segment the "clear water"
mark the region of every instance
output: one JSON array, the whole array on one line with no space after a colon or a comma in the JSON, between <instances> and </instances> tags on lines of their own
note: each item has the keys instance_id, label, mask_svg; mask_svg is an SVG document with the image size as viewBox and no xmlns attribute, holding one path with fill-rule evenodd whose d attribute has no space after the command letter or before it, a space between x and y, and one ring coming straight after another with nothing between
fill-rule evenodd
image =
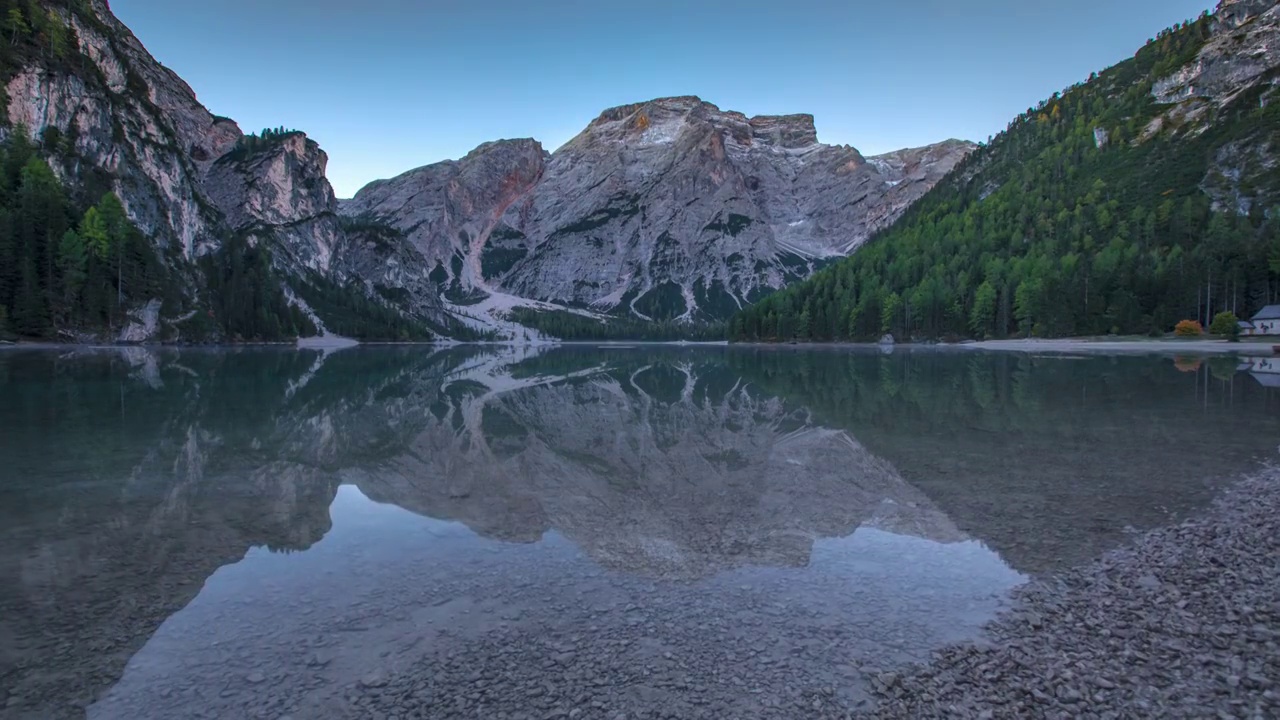
<instances>
[{"instance_id":1,"label":"clear water","mask_svg":"<svg viewBox=\"0 0 1280 720\"><path fill-rule=\"evenodd\" d=\"M1231 359L1058 357L940 352L641 347L504 349L204 350L7 351L0 353L0 716L17 718L552 717L576 707L580 717L788 717L858 709L868 675L924 659L944 644L974 639L1018 584L1094 558L1138 531L1178 520L1206 505L1226 482L1275 459L1280 438L1280 396L1265 369Z\"/></svg>"}]
</instances>

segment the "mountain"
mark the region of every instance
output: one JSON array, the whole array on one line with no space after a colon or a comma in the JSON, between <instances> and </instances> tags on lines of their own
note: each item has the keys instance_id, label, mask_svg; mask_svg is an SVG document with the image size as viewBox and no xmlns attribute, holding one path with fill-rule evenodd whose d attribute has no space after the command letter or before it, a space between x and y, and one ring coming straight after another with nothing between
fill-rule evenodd
<instances>
[{"instance_id":1,"label":"mountain","mask_svg":"<svg viewBox=\"0 0 1280 720\"><path fill-rule=\"evenodd\" d=\"M4 89L0 127L4 176L0 196L0 334L80 339L141 340L271 339L329 332L376 338L427 338L433 328L456 331L427 278L429 269L392 229L343 221L324 171L328 157L302 133L280 129L246 136L232 120L211 115L181 78L158 63L102 1L3 0L0 9L7 41L0 50L0 76Z\"/></svg>"},{"instance_id":2,"label":"mountain","mask_svg":"<svg viewBox=\"0 0 1280 720\"><path fill-rule=\"evenodd\" d=\"M609 110L555 155L531 140L488 143L461 160L420 169L370 186L340 208L325 174L327 156L302 132L280 128L246 136L233 120L212 115L186 83L155 60L102 1L4 0L0 5L8 42L0 51L5 113L0 113L0 211L0 336L127 341L271 340L329 333L367 339L426 339L437 333L464 338L483 332L521 333L508 310L549 311L588 307L646 320L716 320L794 279L808 276L825 258L842 255L891 220L950 169L969 147L957 142L867 160L853 149L820 145L810 116L747 118L686 97ZM591 323L601 316L579 311Z\"/></svg>"},{"instance_id":3,"label":"mountain","mask_svg":"<svg viewBox=\"0 0 1280 720\"><path fill-rule=\"evenodd\" d=\"M426 339L438 334L465 339L482 333L529 337L517 320L539 327L549 311L597 328L611 316L625 316L632 325L718 320L852 250L894 220L973 148L958 140L866 159L853 148L820 144L811 115L745 117L689 96L611 108L555 154L529 139L488 142L459 161L434 164L370 186L340 205L325 175L327 155L301 131L278 128L246 135L233 120L213 115L184 81L154 59L102 0L0 0L0 18L9 42L0 49L4 112L0 114L0 259L0 336L127 341L273 340L332 334L365 339Z\"/></svg>"},{"instance_id":4,"label":"mountain","mask_svg":"<svg viewBox=\"0 0 1280 720\"><path fill-rule=\"evenodd\" d=\"M435 279L449 288L447 296L453 303L477 306L475 312L498 311L532 300L650 320L722 320L746 304L809 274L832 258L843 257L894 220L956 165L974 146L957 140L866 159L853 147L819 144L812 115L746 117L692 97L674 97L607 109L580 134L552 154L529 139L486 143L460 160L435 164L368 185L339 208L345 216L373 219L401 230L434 267Z\"/></svg>"},{"instance_id":5,"label":"mountain","mask_svg":"<svg viewBox=\"0 0 1280 720\"><path fill-rule=\"evenodd\" d=\"M849 259L748 309L732 321L737 338L822 340L876 337L885 332L915 337L1164 333L1184 318L1198 318L1206 327L1217 311L1234 310L1243 317L1280 296L1280 105L1276 87L1280 72L1280 11L1275 0L1226 0L1212 13L1165 31L1129 59L1047 100L1015 119L1005 132L967 158L894 225Z\"/></svg>"}]
</instances>

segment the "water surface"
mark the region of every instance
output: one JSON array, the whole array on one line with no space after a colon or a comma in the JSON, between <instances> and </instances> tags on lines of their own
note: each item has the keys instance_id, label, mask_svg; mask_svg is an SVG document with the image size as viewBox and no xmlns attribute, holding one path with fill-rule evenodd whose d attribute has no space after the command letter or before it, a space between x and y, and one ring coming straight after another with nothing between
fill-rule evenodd
<instances>
[{"instance_id":1,"label":"water surface","mask_svg":"<svg viewBox=\"0 0 1280 720\"><path fill-rule=\"evenodd\" d=\"M1205 506L1224 484L1277 456L1280 400L1266 369L1226 358L1053 358L995 353L639 347L628 348L283 350L6 351L0 355L0 684L5 717L546 717L579 709L582 718L819 715L859 708L867 675L926 658L940 645L974 639L1018 584L1094 558L1139 531L1181 519Z\"/></svg>"}]
</instances>

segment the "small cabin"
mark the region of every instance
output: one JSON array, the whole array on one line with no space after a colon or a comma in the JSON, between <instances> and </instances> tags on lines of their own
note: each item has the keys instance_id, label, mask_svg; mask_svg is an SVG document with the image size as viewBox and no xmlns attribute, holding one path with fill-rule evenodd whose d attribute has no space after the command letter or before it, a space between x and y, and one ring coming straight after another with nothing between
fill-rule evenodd
<instances>
[{"instance_id":1,"label":"small cabin","mask_svg":"<svg viewBox=\"0 0 1280 720\"><path fill-rule=\"evenodd\" d=\"M1241 334L1247 336L1259 336L1280 335L1280 304L1265 306L1249 320L1240 323Z\"/></svg>"}]
</instances>

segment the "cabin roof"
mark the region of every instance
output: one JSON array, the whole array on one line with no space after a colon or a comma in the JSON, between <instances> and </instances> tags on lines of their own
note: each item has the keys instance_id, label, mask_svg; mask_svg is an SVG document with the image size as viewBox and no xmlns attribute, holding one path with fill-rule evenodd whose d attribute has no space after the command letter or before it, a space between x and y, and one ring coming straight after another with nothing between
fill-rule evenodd
<instances>
[{"instance_id":1,"label":"cabin roof","mask_svg":"<svg viewBox=\"0 0 1280 720\"><path fill-rule=\"evenodd\" d=\"M1252 321L1256 322L1262 320L1280 320L1280 304L1266 306L1252 317Z\"/></svg>"}]
</instances>

